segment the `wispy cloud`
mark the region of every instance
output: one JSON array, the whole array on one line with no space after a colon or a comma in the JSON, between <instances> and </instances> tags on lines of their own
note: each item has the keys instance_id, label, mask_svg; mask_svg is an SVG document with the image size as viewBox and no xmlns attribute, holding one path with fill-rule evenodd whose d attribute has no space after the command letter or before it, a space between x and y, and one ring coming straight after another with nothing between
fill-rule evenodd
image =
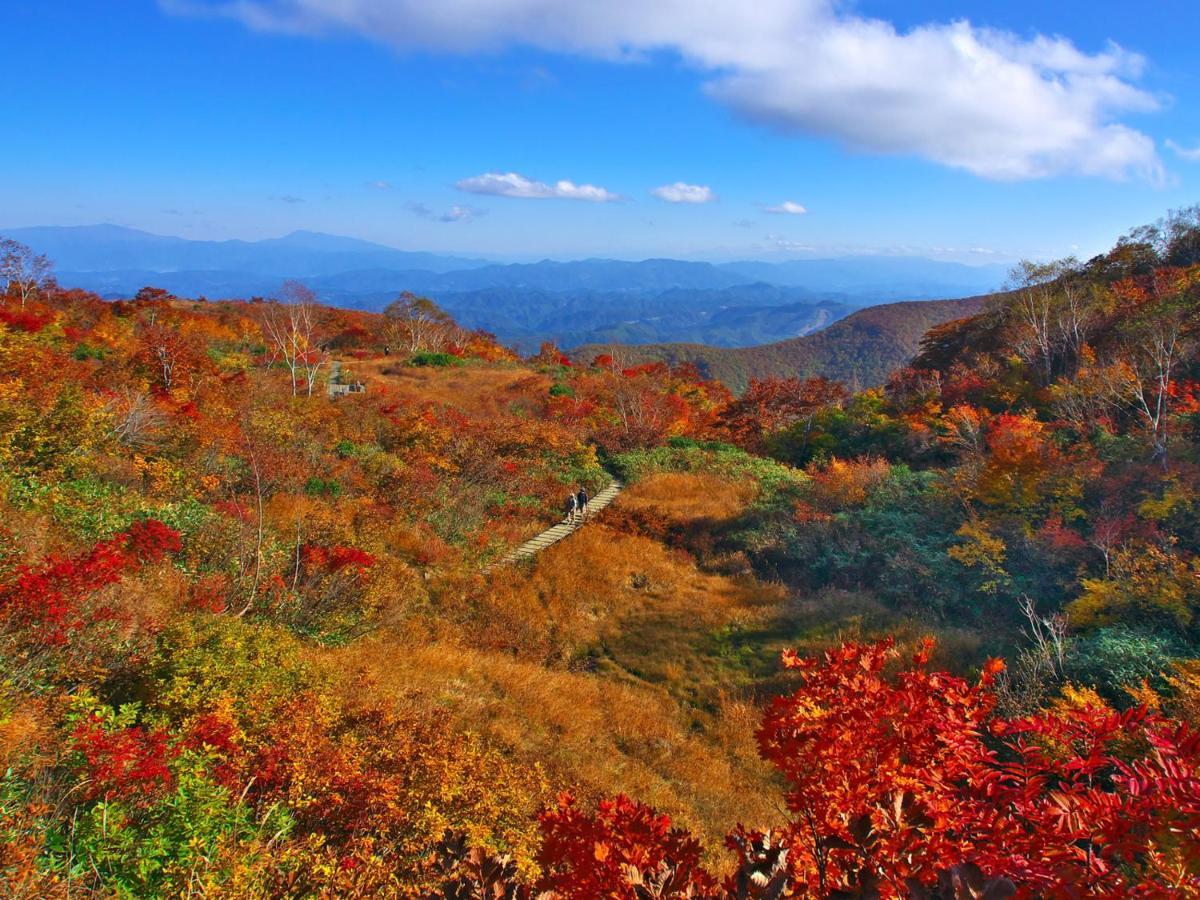
<instances>
[{"instance_id":1,"label":"wispy cloud","mask_svg":"<svg viewBox=\"0 0 1200 900\"><path fill-rule=\"evenodd\" d=\"M375 180L367 182L367 187L373 190L385 191L392 189L393 185L389 182L385 180Z\"/></svg>"},{"instance_id":2,"label":"wispy cloud","mask_svg":"<svg viewBox=\"0 0 1200 900\"><path fill-rule=\"evenodd\" d=\"M443 213L438 213L426 204L419 202L407 202L404 208L421 218L433 221L438 221L447 223L458 222L469 222L478 217L485 215L488 211L471 206L455 205Z\"/></svg>"},{"instance_id":3,"label":"wispy cloud","mask_svg":"<svg viewBox=\"0 0 1200 900\"><path fill-rule=\"evenodd\" d=\"M298 196L287 194L289 195L283 195L276 198L281 202L292 205L296 204L300 204L305 202L304 198Z\"/></svg>"},{"instance_id":4,"label":"wispy cloud","mask_svg":"<svg viewBox=\"0 0 1200 900\"><path fill-rule=\"evenodd\" d=\"M814 252L818 249L812 245L785 237L777 235L767 235L766 240L769 246L774 249L790 252Z\"/></svg>"},{"instance_id":5,"label":"wispy cloud","mask_svg":"<svg viewBox=\"0 0 1200 900\"><path fill-rule=\"evenodd\" d=\"M439 221L446 222L467 222L486 214L486 211L472 206L465 206L455 205L439 216Z\"/></svg>"},{"instance_id":6,"label":"wispy cloud","mask_svg":"<svg viewBox=\"0 0 1200 900\"><path fill-rule=\"evenodd\" d=\"M557 76L548 69L542 66L535 66L524 71L519 81L520 86L527 91L536 91L552 87L557 84Z\"/></svg>"},{"instance_id":7,"label":"wispy cloud","mask_svg":"<svg viewBox=\"0 0 1200 900\"><path fill-rule=\"evenodd\" d=\"M1190 148L1184 146L1171 139L1167 139L1164 144L1178 156L1183 159L1190 162L1200 162L1200 145Z\"/></svg>"},{"instance_id":8,"label":"wispy cloud","mask_svg":"<svg viewBox=\"0 0 1200 900\"><path fill-rule=\"evenodd\" d=\"M458 189L469 193L527 199L559 198L595 202L611 202L622 200L621 196L602 187L590 184L577 184L568 180L559 180L552 184L531 179L517 173L502 173L492 172L460 180L455 184Z\"/></svg>"},{"instance_id":9,"label":"wispy cloud","mask_svg":"<svg viewBox=\"0 0 1200 900\"><path fill-rule=\"evenodd\" d=\"M429 50L462 53L520 46L622 62L665 48L674 50L708 78L704 91L748 120L785 132L829 138L854 151L913 156L996 180L1021 180L1068 174L1161 182L1165 175L1154 140L1121 120L1126 115L1159 109L1160 101L1137 85L1145 65L1143 58L1114 44L1090 54L1066 39L975 26L964 18L901 29L888 20L857 14L855 4L826 0L765 0L750 7L742 0L582 3L572 0L445 0L432 4L404 0L158 0L168 12L229 16L256 30L309 35L356 33L405 51ZM510 196L573 196L572 192L525 192L517 185L492 184L492 192Z\"/></svg>"},{"instance_id":10,"label":"wispy cloud","mask_svg":"<svg viewBox=\"0 0 1200 900\"><path fill-rule=\"evenodd\" d=\"M803 205L789 200L775 205L768 205L763 207L764 211L771 214L802 215L807 213L807 209Z\"/></svg>"},{"instance_id":11,"label":"wispy cloud","mask_svg":"<svg viewBox=\"0 0 1200 900\"><path fill-rule=\"evenodd\" d=\"M703 185L696 185L683 182L676 182L671 184L659 186L650 191L652 195L663 201L676 204L700 204L712 202L717 199L715 194L710 187Z\"/></svg>"}]
</instances>

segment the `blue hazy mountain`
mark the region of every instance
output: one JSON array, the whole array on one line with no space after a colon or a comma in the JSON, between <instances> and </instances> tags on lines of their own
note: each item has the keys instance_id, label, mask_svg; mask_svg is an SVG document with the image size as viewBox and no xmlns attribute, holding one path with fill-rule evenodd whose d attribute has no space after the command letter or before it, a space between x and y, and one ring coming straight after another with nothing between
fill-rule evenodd
<instances>
[{"instance_id":1,"label":"blue hazy mountain","mask_svg":"<svg viewBox=\"0 0 1200 900\"><path fill-rule=\"evenodd\" d=\"M719 268L746 279L786 286L801 286L835 292L876 295L879 299L930 299L981 294L999 288L1006 281L1008 266L995 264L973 265L915 257L865 255L830 259L802 259L779 262L745 261L722 264Z\"/></svg>"},{"instance_id":2,"label":"blue hazy mountain","mask_svg":"<svg viewBox=\"0 0 1200 900\"><path fill-rule=\"evenodd\" d=\"M399 250L372 242L302 230L277 238L252 241L235 240L207 241L164 236L115 225L87 226L53 226L7 229L3 233L51 257L60 271L75 272L150 271L157 272L219 271L236 275L261 275L302 278L370 268L443 272L486 265L487 261Z\"/></svg>"},{"instance_id":3,"label":"blue hazy mountain","mask_svg":"<svg viewBox=\"0 0 1200 900\"><path fill-rule=\"evenodd\" d=\"M799 288L777 286L759 283L712 290L684 288L620 292L584 290L553 292L532 288L510 287L488 288L465 292L439 292L437 301L459 321L484 329L523 350L534 350L542 340L551 340L565 348L587 343L655 343L665 341L691 341L721 347L735 347L804 335L823 328L860 307L851 298L840 295L822 295ZM392 294L329 296L334 304L375 310L392 298Z\"/></svg>"},{"instance_id":4,"label":"blue hazy mountain","mask_svg":"<svg viewBox=\"0 0 1200 900\"><path fill-rule=\"evenodd\" d=\"M402 250L358 239L307 231L259 241L203 241L157 235L115 225L13 228L3 232L54 259L62 284L92 290L108 298L128 297L149 284L185 297L238 298L275 295L286 278L302 279L325 303L378 311L403 290L432 296L466 326L487 329L506 341L530 348L547 339L566 347L600 342L645 343L697 342L722 347L739 347L805 335L838 320L858 308L901 299L934 299L985 293L1002 285L1005 273L1002 266L973 266L921 258L884 256L714 263L665 259L627 260L601 259L505 264L487 260Z\"/></svg>"}]
</instances>

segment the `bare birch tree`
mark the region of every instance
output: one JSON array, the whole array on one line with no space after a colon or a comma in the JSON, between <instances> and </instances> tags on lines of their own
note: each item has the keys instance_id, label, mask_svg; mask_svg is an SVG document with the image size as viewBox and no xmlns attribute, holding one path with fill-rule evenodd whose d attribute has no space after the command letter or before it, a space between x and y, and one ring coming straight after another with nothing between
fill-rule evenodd
<instances>
[{"instance_id":1,"label":"bare birch tree","mask_svg":"<svg viewBox=\"0 0 1200 900\"><path fill-rule=\"evenodd\" d=\"M1055 269L1050 265L1024 260L1010 270L1010 280L1017 292L1017 300L1013 307L1019 327L1015 343L1018 354L1037 370L1045 385L1051 382L1053 359L1052 298Z\"/></svg>"},{"instance_id":2,"label":"bare birch tree","mask_svg":"<svg viewBox=\"0 0 1200 900\"><path fill-rule=\"evenodd\" d=\"M1018 327L1013 346L1019 355L1035 368L1043 384L1048 386L1053 380L1056 369L1075 371L1093 324L1095 308L1088 285L1081 275L1081 265L1075 257L1043 263L1023 261L1010 271L1010 282L1018 296L1013 308Z\"/></svg>"},{"instance_id":3,"label":"bare birch tree","mask_svg":"<svg viewBox=\"0 0 1200 900\"><path fill-rule=\"evenodd\" d=\"M311 396L319 371L327 360L327 354L318 344L317 337L315 293L297 281L287 281L283 286L282 299L266 306L263 315L263 326L265 335L272 345L273 359L281 360L289 372L293 396L298 396L301 385L305 386L307 396Z\"/></svg>"},{"instance_id":4,"label":"bare birch tree","mask_svg":"<svg viewBox=\"0 0 1200 900\"><path fill-rule=\"evenodd\" d=\"M35 253L31 248L12 239L0 237L0 278L4 283L4 296L16 294L23 309L27 301L47 292L54 288L53 264L47 256Z\"/></svg>"},{"instance_id":5,"label":"bare birch tree","mask_svg":"<svg viewBox=\"0 0 1200 900\"><path fill-rule=\"evenodd\" d=\"M431 300L406 291L384 309L388 340L407 347L409 354L442 350L455 327L452 318Z\"/></svg>"}]
</instances>

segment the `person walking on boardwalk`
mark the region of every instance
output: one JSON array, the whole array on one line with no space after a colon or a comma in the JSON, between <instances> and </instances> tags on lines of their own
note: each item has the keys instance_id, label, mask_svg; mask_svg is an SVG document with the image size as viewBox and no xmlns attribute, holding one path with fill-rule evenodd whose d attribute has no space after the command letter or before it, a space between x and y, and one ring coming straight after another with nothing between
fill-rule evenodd
<instances>
[{"instance_id":1,"label":"person walking on boardwalk","mask_svg":"<svg viewBox=\"0 0 1200 900\"><path fill-rule=\"evenodd\" d=\"M580 513L582 519L586 522L588 509L588 495L585 487L581 485L576 496L576 500Z\"/></svg>"},{"instance_id":2,"label":"person walking on boardwalk","mask_svg":"<svg viewBox=\"0 0 1200 900\"><path fill-rule=\"evenodd\" d=\"M566 517L566 524L575 524L578 507L578 499L576 494L572 493L569 496L565 505Z\"/></svg>"}]
</instances>

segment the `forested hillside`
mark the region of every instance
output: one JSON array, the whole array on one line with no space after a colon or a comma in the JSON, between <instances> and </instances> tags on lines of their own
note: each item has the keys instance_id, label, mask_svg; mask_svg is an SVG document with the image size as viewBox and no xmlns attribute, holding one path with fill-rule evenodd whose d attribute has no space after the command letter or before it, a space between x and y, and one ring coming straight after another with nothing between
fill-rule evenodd
<instances>
[{"instance_id":1,"label":"forested hillside","mask_svg":"<svg viewBox=\"0 0 1200 900\"><path fill-rule=\"evenodd\" d=\"M858 372L863 391L820 377L754 378L738 396L686 365L632 364L600 352L575 363L550 345L524 360L412 294L374 315L320 306L302 284L290 283L278 301L204 303L149 289L117 303L55 285L50 261L4 242L0 365L0 884L13 896L377 896L449 898L1193 896L1200 892L1200 228L1194 210L1133 233L1102 258L1025 266L1016 289L991 301L906 305L847 326L866 348L919 344L910 310L941 316L912 359L887 378L880 361ZM496 565L509 549L562 518L567 493L600 490L615 476L628 486L617 501L570 537L521 565Z\"/></svg>"},{"instance_id":2,"label":"forested hillside","mask_svg":"<svg viewBox=\"0 0 1200 900\"><path fill-rule=\"evenodd\" d=\"M890 374L913 357L927 329L950 320L971 316L984 308L990 297L982 296L955 300L892 303L864 308L815 333L759 346L728 348L690 344L649 344L615 347L601 344L585 345L570 351L571 358L586 361L599 354L617 355L630 365L659 362L675 365L693 365L706 377L717 380L740 394L753 379L819 376L863 387L881 385Z\"/></svg>"}]
</instances>

